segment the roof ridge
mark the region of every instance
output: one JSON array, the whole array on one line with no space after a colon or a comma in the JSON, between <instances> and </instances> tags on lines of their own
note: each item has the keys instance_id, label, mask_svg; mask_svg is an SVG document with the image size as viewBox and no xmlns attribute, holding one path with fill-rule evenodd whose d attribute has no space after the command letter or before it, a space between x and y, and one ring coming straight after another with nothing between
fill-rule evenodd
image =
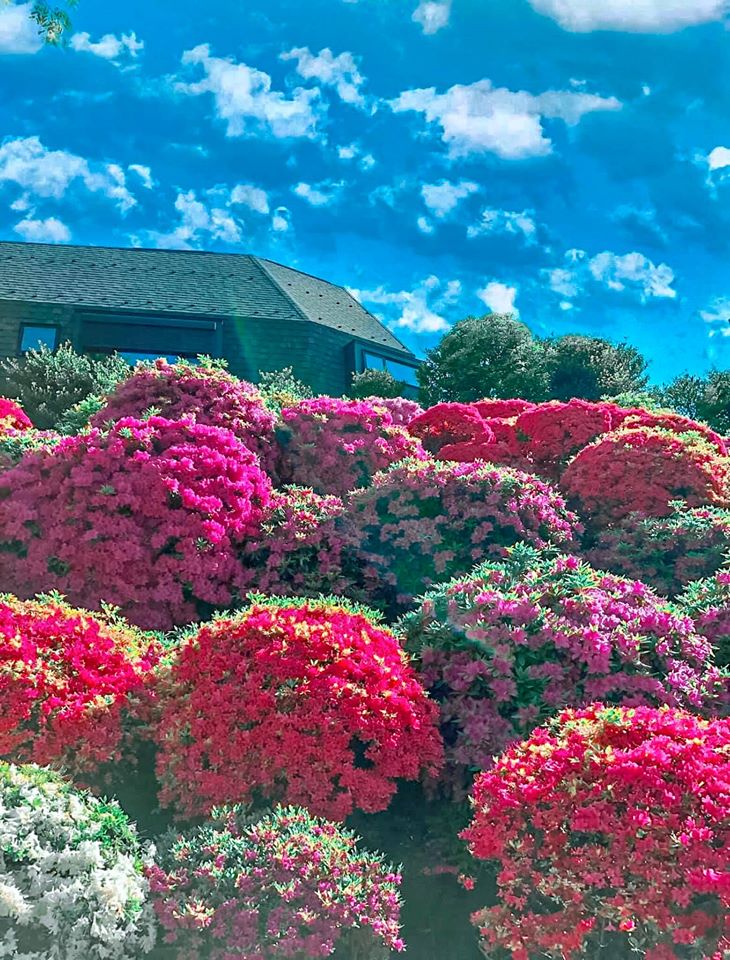
<instances>
[{"instance_id":1,"label":"roof ridge","mask_svg":"<svg viewBox=\"0 0 730 960\"><path fill-rule=\"evenodd\" d=\"M285 298L290 303L301 319L306 320L311 322L311 318L307 316L301 307L297 304L293 298L280 284L265 265L260 261L263 259L251 254L251 260L256 266ZM286 266L281 264L276 264L279 266ZM273 263L276 261L269 261Z\"/></svg>"}]
</instances>

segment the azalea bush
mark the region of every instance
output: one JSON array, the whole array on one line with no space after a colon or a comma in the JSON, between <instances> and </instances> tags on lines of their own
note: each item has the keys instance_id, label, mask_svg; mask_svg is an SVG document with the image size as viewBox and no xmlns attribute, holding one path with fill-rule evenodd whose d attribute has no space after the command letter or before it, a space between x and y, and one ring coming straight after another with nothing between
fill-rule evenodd
<instances>
[{"instance_id":1,"label":"azalea bush","mask_svg":"<svg viewBox=\"0 0 730 960\"><path fill-rule=\"evenodd\" d=\"M364 584L371 598L403 607L432 584L463 574L488 557L503 557L507 548L523 540L538 546L567 546L581 533L578 518L567 509L564 500L550 485L533 476L504 467L480 463L450 463L411 461L396 465L373 479L373 487L351 494L345 523L349 539L356 546L362 559Z\"/></svg>"},{"instance_id":2,"label":"azalea bush","mask_svg":"<svg viewBox=\"0 0 730 960\"><path fill-rule=\"evenodd\" d=\"M310 489L291 486L274 491L258 537L250 538L242 547L242 565L241 592L250 590L273 595L309 596L353 594L358 577L355 555L340 527L345 508L342 500L335 496L321 496Z\"/></svg>"},{"instance_id":3,"label":"azalea bush","mask_svg":"<svg viewBox=\"0 0 730 960\"><path fill-rule=\"evenodd\" d=\"M425 770L435 775L443 757L436 727L436 706L428 700L394 635L367 612L334 600L258 602L235 616L203 625L183 642L170 670L167 693L156 733L161 802L183 816L198 816L223 803L274 801L302 804L316 814L342 820L355 809L373 812L387 808L399 778L416 779Z\"/></svg>"},{"instance_id":4,"label":"azalea bush","mask_svg":"<svg viewBox=\"0 0 730 960\"><path fill-rule=\"evenodd\" d=\"M26 602L9 596L0 597L0 755L15 762L62 763L76 771L93 772L98 765L121 760L123 711L148 687L159 652L155 640L110 615L91 615L86 611L74 609L58 598L50 597Z\"/></svg>"},{"instance_id":5,"label":"azalea bush","mask_svg":"<svg viewBox=\"0 0 730 960\"><path fill-rule=\"evenodd\" d=\"M153 412L170 420L192 417L199 425L227 428L267 465L271 459L275 416L265 405L262 395L256 387L231 375L222 361L200 358L196 364L184 361L171 364L162 358L150 364L139 363L131 375L110 394L106 403L91 419L92 425L101 428L110 422L131 417L141 419Z\"/></svg>"},{"instance_id":6,"label":"azalea bush","mask_svg":"<svg viewBox=\"0 0 730 960\"><path fill-rule=\"evenodd\" d=\"M623 429L603 435L580 451L568 465L561 478L560 485L567 496L578 504L584 518L599 526L618 521L632 513L640 513L646 516L666 516L670 514L672 501L685 500L690 507L709 505L724 506L730 504L730 487L728 481L728 459L720 455L716 448L697 433L676 433L656 427L642 427L635 429Z\"/></svg>"},{"instance_id":7,"label":"azalea bush","mask_svg":"<svg viewBox=\"0 0 730 960\"><path fill-rule=\"evenodd\" d=\"M425 456L419 441L409 435L404 428L395 426L390 412L383 407L369 402L320 397L281 409L283 426L279 434L281 450L280 477L282 483L310 487L317 493L341 496L351 490L369 485L375 473L404 458Z\"/></svg>"},{"instance_id":8,"label":"azalea bush","mask_svg":"<svg viewBox=\"0 0 730 960\"><path fill-rule=\"evenodd\" d=\"M60 441L61 436L53 431L41 431L32 428L23 430L9 430L5 433L0 433L0 471L8 469L18 463L26 453L46 449L50 449Z\"/></svg>"},{"instance_id":9,"label":"azalea bush","mask_svg":"<svg viewBox=\"0 0 730 960\"><path fill-rule=\"evenodd\" d=\"M692 617L697 631L712 644L718 665L730 668L730 572L720 571L714 576L689 583L684 592L676 599L681 610ZM730 683L727 692L730 694Z\"/></svg>"},{"instance_id":10,"label":"azalea bush","mask_svg":"<svg viewBox=\"0 0 730 960\"><path fill-rule=\"evenodd\" d=\"M475 915L485 956L526 960L590 957L608 960L634 952L648 960L722 960L730 949L730 870L730 720L708 721L675 709L619 708L596 704L581 710L566 710L560 717L505 753L491 770L478 777L473 794L474 820L462 835L476 859L492 861L497 865L498 904Z\"/></svg>"},{"instance_id":11,"label":"azalea bush","mask_svg":"<svg viewBox=\"0 0 730 960\"><path fill-rule=\"evenodd\" d=\"M533 409L537 404L519 398L507 399L493 399L487 398L475 402L471 404L479 413L484 419L488 420L493 418L502 419L507 419L516 417L527 410Z\"/></svg>"},{"instance_id":12,"label":"azalea bush","mask_svg":"<svg viewBox=\"0 0 730 960\"><path fill-rule=\"evenodd\" d=\"M652 427L679 434L692 433L698 434L723 457L728 454L728 448L726 442L720 435L706 424L669 410L650 410L638 408L626 411L626 417L622 425L628 429L639 429L643 427Z\"/></svg>"},{"instance_id":13,"label":"azalea bush","mask_svg":"<svg viewBox=\"0 0 730 960\"><path fill-rule=\"evenodd\" d=\"M613 702L683 705L699 710L710 707L723 688L719 672L712 664L711 645L694 631L690 618L681 616L643 584L597 571L570 556L542 557L534 548L516 547L506 562L486 562L467 577L453 581L424 596L418 609L404 617L399 625L408 650L415 655L423 683L440 704L442 731L447 748L446 786L456 791L468 784L470 772L491 766L492 757L564 706L600 699Z\"/></svg>"},{"instance_id":14,"label":"azalea bush","mask_svg":"<svg viewBox=\"0 0 730 960\"><path fill-rule=\"evenodd\" d=\"M479 448L485 447L494 441L494 434L481 415L472 405L459 403L441 403L430 408L409 423L409 432L420 439L425 449L440 460L467 461L478 459Z\"/></svg>"},{"instance_id":15,"label":"azalea bush","mask_svg":"<svg viewBox=\"0 0 730 960\"><path fill-rule=\"evenodd\" d=\"M0 434L6 434L10 432L30 430L33 426L32 422L17 402L0 396Z\"/></svg>"},{"instance_id":16,"label":"azalea bush","mask_svg":"<svg viewBox=\"0 0 730 960\"><path fill-rule=\"evenodd\" d=\"M346 960L383 960L405 947L399 935L399 874L381 856L358 847L356 835L342 826L314 817L303 808L279 807L262 817L253 817L242 807L216 809L213 820L184 835L170 835L161 842L156 864L148 871L155 911L176 960L202 956L214 960L233 958L309 958L333 956Z\"/></svg>"},{"instance_id":17,"label":"azalea bush","mask_svg":"<svg viewBox=\"0 0 730 960\"><path fill-rule=\"evenodd\" d=\"M2 818L0 858L0 956L21 960L138 960L150 952L155 940L154 917L149 901L149 887L143 871L148 858L126 816L113 801L105 801L76 790L58 776L35 766L18 767L0 762L0 811Z\"/></svg>"},{"instance_id":18,"label":"azalea bush","mask_svg":"<svg viewBox=\"0 0 730 960\"><path fill-rule=\"evenodd\" d=\"M669 505L672 511L667 517L646 517L639 513L631 513L617 524L600 532L586 557L593 566L610 570L621 575L643 580L659 592L673 597L692 581L711 576L722 566L730 550L730 510L712 507L687 508L683 501L675 501Z\"/></svg>"},{"instance_id":19,"label":"azalea bush","mask_svg":"<svg viewBox=\"0 0 730 960\"><path fill-rule=\"evenodd\" d=\"M372 405L385 408L391 415L393 422L396 426L407 426L416 417L423 413L423 409L416 401L401 397L390 397L370 396L365 398L366 402Z\"/></svg>"},{"instance_id":20,"label":"azalea bush","mask_svg":"<svg viewBox=\"0 0 730 960\"><path fill-rule=\"evenodd\" d=\"M270 494L270 484L256 458L229 430L155 417L145 421L123 419L106 432L96 430L60 441L53 449L28 453L16 467L0 475L0 581L6 589L22 597L56 589L80 606L98 610L102 600L117 606L131 622L148 629L164 629L196 619L202 611L231 604L240 572L239 543L258 532Z\"/></svg>"}]
</instances>

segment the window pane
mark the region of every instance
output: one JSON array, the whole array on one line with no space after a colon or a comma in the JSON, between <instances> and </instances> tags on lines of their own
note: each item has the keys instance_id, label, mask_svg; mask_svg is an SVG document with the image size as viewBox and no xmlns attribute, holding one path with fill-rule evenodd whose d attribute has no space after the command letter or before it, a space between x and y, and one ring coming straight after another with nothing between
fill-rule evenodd
<instances>
[{"instance_id":1,"label":"window pane","mask_svg":"<svg viewBox=\"0 0 730 960\"><path fill-rule=\"evenodd\" d=\"M414 367L391 360L385 360L385 368L392 374L395 379L410 385L417 386L416 369Z\"/></svg>"},{"instance_id":2,"label":"window pane","mask_svg":"<svg viewBox=\"0 0 730 960\"><path fill-rule=\"evenodd\" d=\"M21 328L21 341L20 348L21 354L32 349L38 349L41 345L45 345L52 350L57 346L58 328L50 326L35 326L23 324Z\"/></svg>"},{"instance_id":3,"label":"window pane","mask_svg":"<svg viewBox=\"0 0 730 960\"><path fill-rule=\"evenodd\" d=\"M377 369L381 370L386 368L385 358L381 356L365 352L363 356L364 365L365 369Z\"/></svg>"}]
</instances>

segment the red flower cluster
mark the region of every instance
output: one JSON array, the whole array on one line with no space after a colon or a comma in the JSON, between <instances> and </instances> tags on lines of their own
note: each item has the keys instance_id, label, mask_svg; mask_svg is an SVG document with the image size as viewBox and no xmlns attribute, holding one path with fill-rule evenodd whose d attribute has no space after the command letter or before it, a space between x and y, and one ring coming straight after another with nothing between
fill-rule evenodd
<instances>
[{"instance_id":1,"label":"red flower cluster","mask_svg":"<svg viewBox=\"0 0 730 960\"><path fill-rule=\"evenodd\" d=\"M400 605L407 604L431 585L466 573L485 558L504 556L506 548L522 540L541 547L570 545L581 529L576 516L566 509L564 500L550 485L531 475L492 464L406 461L375 477L373 487L352 493L345 522L348 539L362 557L364 581L369 597Z\"/></svg>"},{"instance_id":2,"label":"red flower cluster","mask_svg":"<svg viewBox=\"0 0 730 960\"><path fill-rule=\"evenodd\" d=\"M318 493L342 496L351 490L369 485L374 474L407 457L425 457L421 444L401 427L395 426L390 412L382 406L363 401L344 400L330 397L321 397L304 401L280 411L284 427L280 434L281 453L280 476L282 483L310 487Z\"/></svg>"},{"instance_id":3,"label":"red flower cluster","mask_svg":"<svg viewBox=\"0 0 730 960\"><path fill-rule=\"evenodd\" d=\"M678 434L695 433L703 437L720 455L725 456L728 452L726 441L717 433L705 424L691 419L670 411L660 411L637 408L625 411L626 415L622 425L628 429L635 429L643 427L654 427Z\"/></svg>"},{"instance_id":4,"label":"red flower cluster","mask_svg":"<svg viewBox=\"0 0 730 960\"><path fill-rule=\"evenodd\" d=\"M261 395L256 387L231 375L219 362L209 361L195 365L188 362L169 363L162 358L151 365L139 364L129 378L121 382L107 400L106 405L92 418L91 425L102 428L107 424L125 418L144 418L151 412L171 420L192 417L198 424L228 429L251 450L259 455L267 467L271 465L275 417L265 406Z\"/></svg>"},{"instance_id":5,"label":"red flower cluster","mask_svg":"<svg viewBox=\"0 0 730 960\"><path fill-rule=\"evenodd\" d=\"M30 419L16 401L0 397L0 434L4 434L10 431L23 431L31 429L33 425Z\"/></svg>"},{"instance_id":6,"label":"red flower cluster","mask_svg":"<svg viewBox=\"0 0 730 960\"><path fill-rule=\"evenodd\" d=\"M665 516L671 513L671 502L682 499L691 507L707 505L727 506L730 502L729 461L720 455L714 447L696 433L677 434L664 429L642 427L635 429L622 429L605 435L580 451L567 467L561 478L561 486L565 493L579 504L583 518L599 526L620 520L631 513L637 512L646 516Z\"/></svg>"},{"instance_id":7,"label":"red flower cluster","mask_svg":"<svg viewBox=\"0 0 730 960\"><path fill-rule=\"evenodd\" d=\"M671 596L676 595L689 582L712 576L723 564L730 550L730 510L711 507L687 508L683 502L670 503L671 512L667 517L646 517L639 513L630 514L614 526L598 532L596 541L584 555L593 566L646 582L659 592Z\"/></svg>"},{"instance_id":8,"label":"red flower cluster","mask_svg":"<svg viewBox=\"0 0 730 960\"><path fill-rule=\"evenodd\" d=\"M545 558L532 548L521 546L513 548L508 561L484 563L465 579L452 582L425 596L418 610L405 616L400 624L408 649L416 655L424 685L439 699L448 766L441 781L456 795L469 783L468 771L490 767L493 756L564 706L600 700L623 703L671 704L700 710L712 706L722 689L720 674L712 665L710 645L693 631L692 624L642 584L596 571L572 557Z\"/></svg>"},{"instance_id":9,"label":"red flower cluster","mask_svg":"<svg viewBox=\"0 0 730 960\"><path fill-rule=\"evenodd\" d=\"M499 950L516 960L534 960L545 956L569 958L598 955L598 944L608 936L618 957L629 947L648 960L705 960L730 947L730 720L705 721L671 708L620 709L597 704L578 711L567 710L551 725L536 730L529 740L513 747L474 785L474 821L462 835L476 858L497 861L500 904L474 915L487 954Z\"/></svg>"},{"instance_id":10,"label":"red flower cluster","mask_svg":"<svg viewBox=\"0 0 730 960\"><path fill-rule=\"evenodd\" d=\"M122 622L72 608L59 600L48 598L25 602L7 595L0 599L0 756L17 763L31 762L43 765L61 763L80 772L94 770L96 765L118 760L122 734L122 712L131 699L142 692L158 655L153 640Z\"/></svg>"},{"instance_id":11,"label":"red flower cluster","mask_svg":"<svg viewBox=\"0 0 730 960\"><path fill-rule=\"evenodd\" d=\"M6 588L23 597L54 588L89 609L98 609L102 601L116 605L130 621L149 629L165 629L197 618L200 606L229 606L239 574L238 546L246 537L257 534L270 494L270 484L256 458L229 430L154 417L146 421L120 420L107 434L96 431L62 440L54 449L28 453L18 465L0 476L0 578Z\"/></svg>"},{"instance_id":12,"label":"red flower cluster","mask_svg":"<svg viewBox=\"0 0 730 960\"><path fill-rule=\"evenodd\" d=\"M385 809L395 791L397 778L416 779L424 769L435 775L443 758L436 726L437 707L428 700L394 635L366 614L335 601L282 601L256 604L235 617L206 624L184 642L171 669L169 688L156 732L161 802L183 816L206 814L215 804L273 800L304 805L316 814L342 820L357 808L370 812Z\"/></svg>"},{"instance_id":13,"label":"red flower cluster","mask_svg":"<svg viewBox=\"0 0 730 960\"><path fill-rule=\"evenodd\" d=\"M514 399L493 399L487 398L472 404L482 417L488 420L493 418L502 419L508 419L517 417L523 412L534 408L536 405L528 401L516 398Z\"/></svg>"},{"instance_id":14,"label":"red flower cluster","mask_svg":"<svg viewBox=\"0 0 730 960\"><path fill-rule=\"evenodd\" d=\"M470 461L478 459L475 454L479 448L492 443L495 438L493 432L476 409L471 405L459 403L441 403L432 407L411 421L408 428L410 433L421 440L424 449L444 461Z\"/></svg>"},{"instance_id":15,"label":"red flower cluster","mask_svg":"<svg viewBox=\"0 0 730 960\"><path fill-rule=\"evenodd\" d=\"M315 597L324 595L353 596L352 577L345 572L354 566L348 546L339 524L345 509L343 501L337 496L321 496L306 488L287 487L274 492L259 537L249 539L243 546L241 555L243 564L241 592L254 591L265 594Z\"/></svg>"},{"instance_id":16,"label":"red flower cluster","mask_svg":"<svg viewBox=\"0 0 730 960\"><path fill-rule=\"evenodd\" d=\"M342 960L378 960L405 947L399 935L400 875L378 855L358 848L355 835L337 824L312 817L304 808L278 808L262 819L248 818L240 807L217 810L213 821L188 834L163 843L157 865L147 869L155 911L178 960L204 956L210 960L273 960L277 958L318 958L335 955Z\"/></svg>"}]
</instances>

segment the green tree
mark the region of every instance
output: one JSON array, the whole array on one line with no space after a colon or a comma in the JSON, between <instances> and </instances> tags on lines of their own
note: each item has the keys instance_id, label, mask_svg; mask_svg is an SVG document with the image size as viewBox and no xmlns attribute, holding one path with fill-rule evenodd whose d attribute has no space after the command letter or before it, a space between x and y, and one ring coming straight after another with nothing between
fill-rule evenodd
<instances>
[{"instance_id":1,"label":"green tree","mask_svg":"<svg viewBox=\"0 0 730 960\"><path fill-rule=\"evenodd\" d=\"M36 427L43 429L53 428L70 408L91 395L103 395L130 374L130 367L123 358L114 354L97 359L77 353L70 343L64 343L54 352L44 345L37 350L31 350L20 357L6 359L0 363L0 393L18 400Z\"/></svg>"},{"instance_id":2,"label":"green tree","mask_svg":"<svg viewBox=\"0 0 730 960\"><path fill-rule=\"evenodd\" d=\"M405 384L395 379L389 371L381 369L369 369L353 375L349 396L355 399L362 399L373 396L384 398L394 398L402 395Z\"/></svg>"},{"instance_id":3,"label":"green tree","mask_svg":"<svg viewBox=\"0 0 730 960\"><path fill-rule=\"evenodd\" d=\"M544 345L533 337L528 327L510 315L490 314L480 317L469 317L457 323L428 355L417 371L421 402L429 405L444 401L471 402L485 397L520 398L536 401L544 400L548 396L549 378L548 355Z\"/></svg>"},{"instance_id":4,"label":"green tree","mask_svg":"<svg viewBox=\"0 0 730 960\"><path fill-rule=\"evenodd\" d=\"M78 0L65 0L61 3L49 3L44 0L35 0L31 9L31 17L38 24L39 30L46 43L54 45L61 43L71 28L71 21L70 12L77 4Z\"/></svg>"},{"instance_id":5,"label":"green tree","mask_svg":"<svg viewBox=\"0 0 730 960\"><path fill-rule=\"evenodd\" d=\"M598 401L602 396L643 391L648 381L646 374L646 360L635 348L625 343L615 344L602 338L573 334L546 341L546 346L550 356L550 381L549 390L551 399L566 400L576 397L591 401Z\"/></svg>"},{"instance_id":6,"label":"green tree","mask_svg":"<svg viewBox=\"0 0 730 960\"><path fill-rule=\"evenodd\" d=\"M694 419L698 417L698 411L702 401L706 386L706 382L703 378L689 374L685 374L678 377L662 388L660 392L663 403L683 415Z\"/></svg>"},{"instance_id":7,"label":"green tree","mask_svg":"<svg viewBox=\"0 0 730 960\"><path fill-rule=\"evenodd\" d=\"M706 422L717 431L725 435L730 434L730 371L711 370L707 377L703 393L697 409L697 417Z\"/></svg>"}]
</instances>

